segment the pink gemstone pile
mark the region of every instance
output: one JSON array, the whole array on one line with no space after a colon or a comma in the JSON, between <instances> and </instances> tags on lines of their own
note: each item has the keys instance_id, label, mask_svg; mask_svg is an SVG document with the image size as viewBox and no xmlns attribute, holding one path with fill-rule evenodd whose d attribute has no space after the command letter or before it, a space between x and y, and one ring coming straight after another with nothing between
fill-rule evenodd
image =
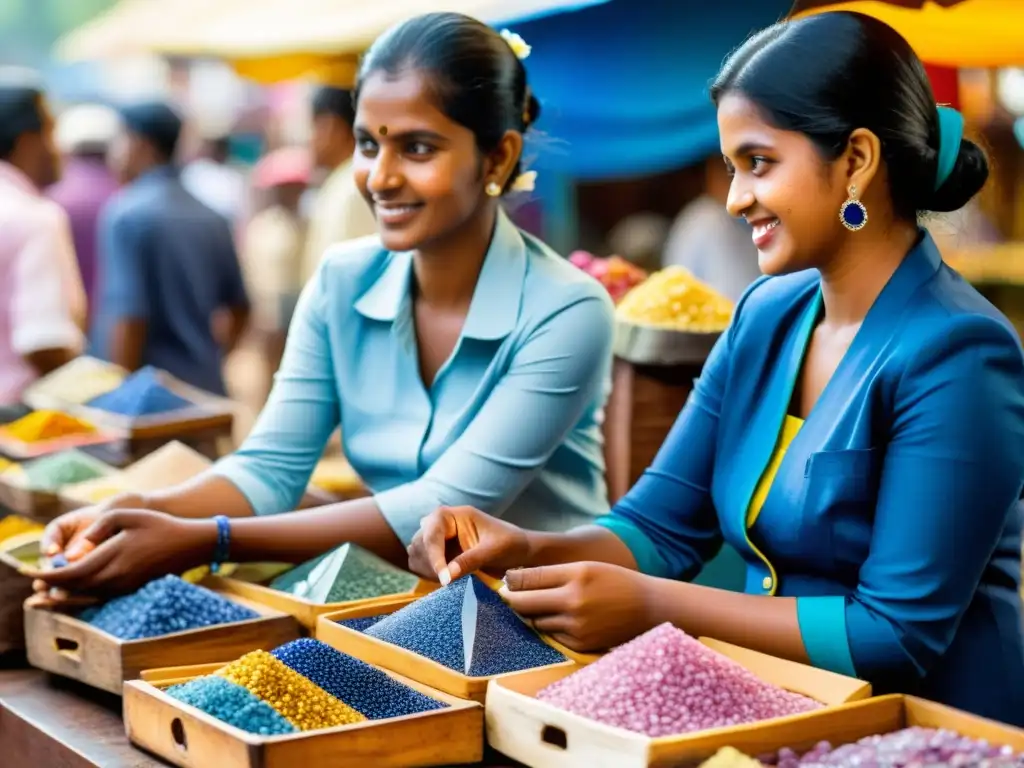
<instances>
[{"instance_id":1,"label":"pink gemstone pile","mask_svg":"<svg viewBox=\"0 0 1024 768\"><path fill-rule=\"evenodd\" d=\"M1024 755L1016 754L1011 747L993 745L985 741L970 739L949 730L940 730L918 727L912 727L887 734L871 736L854 743L834 748L827 742L821 742L809 752L799 755L791 749L783 749L777 755L759 758L762 764L782 768L829 768L843 766L860 766L864 768L921 768L925 766L948 768L1019 768L1024 765Z\"/></svg>"},{"instance_id":2,"label":"pink gemstone pile","mask_svg":"<svg viewBox=\"0 0 1024 768\"><path fill-rule=\"evenodd\" d=\"M596 662L539 691L538 699L587 718L653 737L667 736L748 723L811 711L822 707L820 703L766 683L740 665L705 646L670 624L665 623L614 650Z\"/></svg>"}]
</instances>

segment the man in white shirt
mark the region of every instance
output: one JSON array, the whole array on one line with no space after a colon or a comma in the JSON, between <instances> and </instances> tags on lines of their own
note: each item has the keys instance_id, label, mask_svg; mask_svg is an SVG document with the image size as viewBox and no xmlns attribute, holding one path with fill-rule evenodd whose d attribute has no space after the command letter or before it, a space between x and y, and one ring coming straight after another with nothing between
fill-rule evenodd
<instances>
[{"instance_id":1,"label":"man in white shirt","mask_svg":"<svg viewBox=\"0 0 1024 768\"><path fill-rule=\"evenodd\" d=\"M314 95L312 149L315 166L329 171L329 175L320 187L311 216L301 274L304 284L314 273L326 251L332 244L376 233L377 227L371 209L356 187L353 174L352 159L356 146L353 130L355 109L351 91L324 86Z\"/></svg>"},{"instance_id":2,"label":"man in white shirt","mask_svg":"<svg viewBox=\"0 0 1024 768\"><path fill-rule=\"evenodd\" d=\"M0 406L17 404L23 391L32 381L70 361L83 348L86 299L75 254L68 216L58 204L43 197L41 190L58 180L60 165L53 134L54 121L46 103L40 78L26 70L0 69Z\"/></svg>"},{"instance_id":3,"label":"man in white shirt","mask_svg":"<svg viewBox=\"0 0 1024 768\"><path fill-rule=\"evenodd\" d=\"M188 192L229 221L233 227L241 220L246 200L246 182L243 174L230 164L230 141L228 137L218 137L204 140L200 155L182 169L180 178L182 184Z\"/></svg>"}]
</instances>

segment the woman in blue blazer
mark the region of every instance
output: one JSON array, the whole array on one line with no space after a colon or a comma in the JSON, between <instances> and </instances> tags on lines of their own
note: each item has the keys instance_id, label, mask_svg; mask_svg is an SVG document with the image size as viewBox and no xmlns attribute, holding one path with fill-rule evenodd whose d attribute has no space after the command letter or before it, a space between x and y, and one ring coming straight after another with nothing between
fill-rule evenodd
<instances>
[{"instance_id":1,"label":"woman in blue blazer","mask_svg":"<svg viewBox=\"0 0 1024 768\"><path fill-rule=\"evenodd\" d=\"M1024 662L1020 608L1021 491L1024 480L1024 360L1016 333L1007 320L943 262L931 238L916 225L918 212L959 209L981 188L988 174L984 154L963 136L960 114L936 106L921 64L903 39L879 21L850 13L832 13L775 26L754 36L728 60L713 87L724 158L734 175L727 207L750 222L764 277L747 291L658 457L630 493L599 524L560 534L529 533L469 508L442 509L426 519L410 550L412 567L447 580L478 568L507 569L505 598L539 629L578 649L608 648L667 620L681 628L868 680L878 692L910 692L1024 726ZM745 594L688 584L725 540L738 549L748 564ZM448 563L444 545L454 538L463 553Z\"/></svg>"}]
</instances>

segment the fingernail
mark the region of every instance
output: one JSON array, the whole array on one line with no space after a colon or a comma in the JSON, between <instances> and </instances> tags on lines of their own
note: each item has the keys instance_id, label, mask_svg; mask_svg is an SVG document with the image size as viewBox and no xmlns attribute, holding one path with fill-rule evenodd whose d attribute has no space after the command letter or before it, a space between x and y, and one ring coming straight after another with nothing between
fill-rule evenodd
<instances>
[{"instance_id":1,"label":"fingernail","mask_svg":"<svg viewBox=\"0 0 1024 768\"><path fill-rule=\"evenodd\" d=\"M497 592L502 598L507 598L510 593L508 586L503 581Z\"/></svg>"},{"instance_id":2,"label":"fingernail","mask_svg":"<svg viewBox=\"0 0 1024 768\"><path fill-rule=\"evenodd\" d=\"M52 556L58 554L60 551L60 546L55 543L51 543L46 549L45 555Z\"/></svg>"},{"instance_id":3,"label":"fingernail","mask_svg":"<svg viewBox=\"0 0 1024 768\"><path fill-rule=\"evenodd\" d=\"M450 570L446 567L440 572L439 577L439 581L442 586L446 586L450 584L451 580Z\"/></svg>"}]
</instances>

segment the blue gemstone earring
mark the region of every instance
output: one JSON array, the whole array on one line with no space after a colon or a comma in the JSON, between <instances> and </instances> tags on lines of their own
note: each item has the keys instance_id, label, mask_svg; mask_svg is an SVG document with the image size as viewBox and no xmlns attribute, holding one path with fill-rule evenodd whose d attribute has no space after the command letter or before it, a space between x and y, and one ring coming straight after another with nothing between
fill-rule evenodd
<instances>
[{"instance_id":1,"label":"blue gemstone earring","mask_svg":"<svg viewBox=\"0 0 1024 768\"><path fill-rule=\"evenodd\" d=\"M863 228L867 224L868 218L867 208L856 197L857 191L855 185L849 188L849 197L843 204L840 209L839 216L840 220L845 227L852 231L857 231Z\"/></svg>"}]
</instances>

